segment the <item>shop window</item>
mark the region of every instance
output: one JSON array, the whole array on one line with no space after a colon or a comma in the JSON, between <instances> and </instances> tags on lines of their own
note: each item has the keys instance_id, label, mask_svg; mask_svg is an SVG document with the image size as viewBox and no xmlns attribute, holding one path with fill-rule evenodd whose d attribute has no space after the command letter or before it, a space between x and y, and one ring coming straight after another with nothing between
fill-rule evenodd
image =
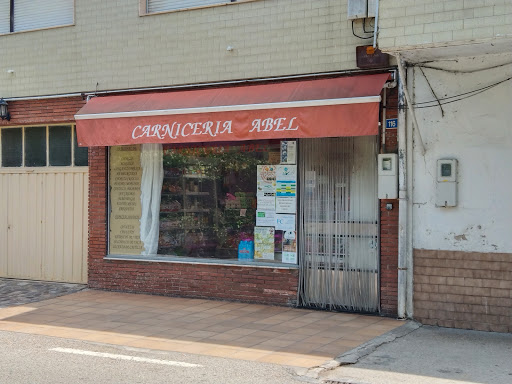
<instances>
[{"instance_id":1,"label":"shop window","mask_svg":"<svg viewBox=\"0 0 512 384\"><path fill-rule=\"evenodd\" d=\"M69 126L53 126L49 128L49 158L50 166L67 166L71 165L71 131Z\"/></svg>"},{"instance_id":2,"label":"shop window","mask_svg":"<svg viewBox=\"0 0 512 384\"><path fill-rule=\"evenodd\" d=\"M283 154L288 155L287 149L283 152L281 141L260 141L252 142L188 146L164 145L160 151L146 157L141 146L113 147L110 154L111 217L110 222L110 254L133 254L226 260L236 260L244 262L279 262L296 263L296 202L295 198L296 182L296 165L282 165ZM293 171L283 183L289 183L282 190L283 202L287 214L280 214L276 176L281 168ZM144 241L145 233L151 235L148 208L143 204L156 204L155 199L159 203L154 211L154 251L147 251L151 245ZM150 177L144 170L146 158L158 159Z\"/></svg>"},{"instance_id":3,"label":"shop window","mask_svg":"<svg viewBox=\"0 0 512 384\"><path fill-rule=\"evenodd\" d=\"M234 3L238 2L238 0L173 0L147 0L146 6L146 10L148 14L161 12L172 11L195 8L216 5L222 5Z\"/></svg>"},{"instance_id":4,"label":"shop window","mask_svg":"<svg viewBox=\"0 0 512 384\"><path fill-rule=\"evenodd\" d=\"M8 129L2 129L1 141L2 155L2 165L5 167L18 167L22 165L22 128L10 128Z\"/></svg>"},{"instance_id":5,"label":"shop window","mask_svg":"<svg viewBox=\"0 0 512 384\"><path fill-rule=\"evenodd\" d=\"M25 165L28 167L37 167L46 166L46 127L29 127L25 129Z\"/></svg>"},{"instance_id":6,"label":"shop window","mask_svg":"<svg viewBox=\"0 0 512 384\"><path fill-rule=\"evenodd\" d=\"M88 166L88 148L77 146L76 131L74 125L61 125L59 126L44 126L26 127L4 128L0 129L1 153L1 167L36 167L59 166Z\"/></svg>"},{"instance_id":7,"label":"shop window","mask_svg":"<svg viewBox=\"0 0 512 384\"><path fill-rule=\"evenodd\" d=\"M0 3L0 34L48 28L73 24L74 20L74 0L13 0L9 1L5 0Z\"/></svg>"}]
</instances>

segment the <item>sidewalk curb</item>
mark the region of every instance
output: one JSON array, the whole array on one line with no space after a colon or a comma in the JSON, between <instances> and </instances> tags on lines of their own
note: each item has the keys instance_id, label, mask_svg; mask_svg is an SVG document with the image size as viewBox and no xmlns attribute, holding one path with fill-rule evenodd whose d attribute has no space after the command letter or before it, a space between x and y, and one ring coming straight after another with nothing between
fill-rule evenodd
<instances>
[{"instance_id":1,"label":"sidewalk curb","mask_svg":"<svg viewBox=\"0 0 512 384\"><path fill-rule=\"evenodd\" d=\"M423 325L411 320L407 320L406 323L380 336L376 337L365 343L340 355L333 359L317 367L311 368L304 372L297 372L297 375L307 379L318 379L325 374L341 366L353 364L357 363L362 358L370 354L382 345L392 342L397 339L405 336L421 327Z\"/></svg>"}]
</instances>

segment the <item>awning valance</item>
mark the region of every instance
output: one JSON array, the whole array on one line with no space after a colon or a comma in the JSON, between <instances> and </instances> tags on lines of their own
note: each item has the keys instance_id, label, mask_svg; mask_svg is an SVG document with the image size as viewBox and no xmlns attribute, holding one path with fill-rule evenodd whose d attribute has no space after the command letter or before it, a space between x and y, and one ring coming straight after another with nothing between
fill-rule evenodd
<instances>
[{"instance_id":1,"label":"awning valance","mask_svg":"<svg viewBox=\"0 0 512 384\"><path fill-rule=\"evenodd\" d=\"M181 91L135 94L116 96L94 97L75 115L79 146L109 146L148 143L178 143L251 140L268 139L329 137L374 135L378 133L378 124L380 92L390 74L380 74L231 87Z\"/></svg>"}]
</instances>

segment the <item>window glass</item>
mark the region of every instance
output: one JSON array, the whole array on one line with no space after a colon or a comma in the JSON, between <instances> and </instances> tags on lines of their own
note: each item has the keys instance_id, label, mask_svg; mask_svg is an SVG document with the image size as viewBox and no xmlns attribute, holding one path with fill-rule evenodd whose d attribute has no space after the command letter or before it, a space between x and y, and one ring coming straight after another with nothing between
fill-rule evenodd
<instances>
[{"instance_id":1,"label":"window glass","mask_svg":"<svg viewBox=\"0 0 512 384\"><path fill-rule=\"evenodd\" d=\"M22 166L22 128L6 128L1 130L2 159L2 167L18 167Z\"/></svg>"},{"instance_id":2,"label":"window glass","mask_svg":"<svg viewBox=\"0 0 512 384\"><path fill-rule=\"evenodd\" d=\"M76 128L74 128L74 165L77 166L87 166L88 164L88 148L86 147L79 147L78 145L76 133Z\"/></svg>"},{"instance_id":3,"label":"window glass","mask_svg":"<svg viewBox=\"0 0 512 384\"><path fill-rule=\"evenodd\" d=\"M24 138L25 142L25 167L37 167L46 166L46 127L26 127L25 130L25 134Z\"/></svg>"},{"instance_id":4,"label":"window glass","mask_svg":"<svg viewBox=\"0 0 512 384\"><path fill-rule=\"evenodd\" d=\"M71 166L71 126L49 126L49 160L50 166Z\"/></svg>"},{"instance_id":5,"label":"window glass","mask_svg":"<svg viewBox=\"0 0 512 384\"><path fill-rule=\"evenodd\" d=\"M241 262L260 262L297 263L296 220L297 214L296 195L297 188L296 141L267 140L254 142L183 145L167 144L157 148L137 145L112 147L109 152L110 227L109 248L111 254L139 255L150 258L161 256L192 258L203 258ZM159 198L159 206L152 203ZM159 228L155 236L152 228Z\"/></svg>"},{"instance_id":6,"label":"window glass","mask_svg":"<svg viewBox=\"0 0 512 384\"><path fill-rule=\"evenodd\" d=\"M160 213L160 232L158 253L164 255L222 259L239 259L239 245L247 259L251 258L254 246L254 229L256 222L256 213L257 171L258 165L275 163L279 158L279 142L257 142L238 145L227 144L223 145L186 147L164 146L164 177L162 191ZM283 234L276 234L277 244Z\"/></svg>"}]
</instances>

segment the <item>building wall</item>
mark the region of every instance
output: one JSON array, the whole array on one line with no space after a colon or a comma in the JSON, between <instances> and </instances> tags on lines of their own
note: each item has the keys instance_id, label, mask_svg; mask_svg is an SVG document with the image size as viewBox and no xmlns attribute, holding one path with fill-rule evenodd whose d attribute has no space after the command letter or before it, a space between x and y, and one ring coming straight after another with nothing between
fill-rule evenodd
<instances>
[{"instance_id":1,"label":"building wall","mask_svg":"<svg viewBox=\"0 0 512 384\"><path fill-rule=\"evenodd\" d=\"M431 108L415 109L426 152L422 156L416 144L413 159L413 235L414 257L414 317L423 323L453 327L510 332L512 321L511 305L512 293L512 240L510 233L512 202L510 195L512 188L512 137L509 123L512 88L509 80L479 94L444 105ZM418 68L409 69L409 89L418 103L434 99L433 93L442 98L474 91L512 77L512 54L471 57L428 63L428 66L443 68L449 71L423 68L424 75ZM444 208L435 207L436 185L436 160L453 157L458 160L458 202L456 207Z\"/></svg>"},{"instance_id":2,"label":"building wall","mask_svg":"<svg viewBox=\"0 0 512 384\"><path fill-rule=\"evenodd\" d=\"M512 5L509 0L428 0L424 1L412 0L397 1L393 0L381 0L379 15L379 47L384 50L395 48L404 49L408 47L423 45L431 46L473 42L479 40L508 37L512 34Z\"/></svg>"},{"instance_id":3,"label":"building wall","mask_svg":"<svg viewBox=\"0 0 512 384\"><path fill-rule=\"evenodd\" d=\"M107 149L103 147L89 148L89 287L94 288L128 292L147 293L174 296L230 300L292 306L296 305L298 284L298 269L278 268L244 267L233 265L214 265L183 263L168 263L110 260L104 258L107 253Z\"/></svg>"},{"instance_id":4,"label":"building wall","mask_svg":"<svg viewBox=\"0 0 512 384\"><path fill-rule=\"evenodd\" d=\"M367 42L353 36L350 23L347 19L347 0L259 0L222 6L139 17L139 0L111 1L75 1L75 26L0 35L0 97L12 97L183 84L341 70L355 68L355 46ZM225 49L229 46L235 48L230 53ZM6 73L8 69L14 70L13 74Z\"/></svg>"},{"instance_id":5,"label":"building wall","mask_svg":"<svg viewBox=\"0 0 512 384\"><path fill-rule=\"evenodd\" d=\"M414 307L415 319L425 324L459 328L501 332L512 332L512 255L508 253L487 253L434 250L415 250L414 257L415 266L414 271Z\"/></svg>"}]
</instances>

